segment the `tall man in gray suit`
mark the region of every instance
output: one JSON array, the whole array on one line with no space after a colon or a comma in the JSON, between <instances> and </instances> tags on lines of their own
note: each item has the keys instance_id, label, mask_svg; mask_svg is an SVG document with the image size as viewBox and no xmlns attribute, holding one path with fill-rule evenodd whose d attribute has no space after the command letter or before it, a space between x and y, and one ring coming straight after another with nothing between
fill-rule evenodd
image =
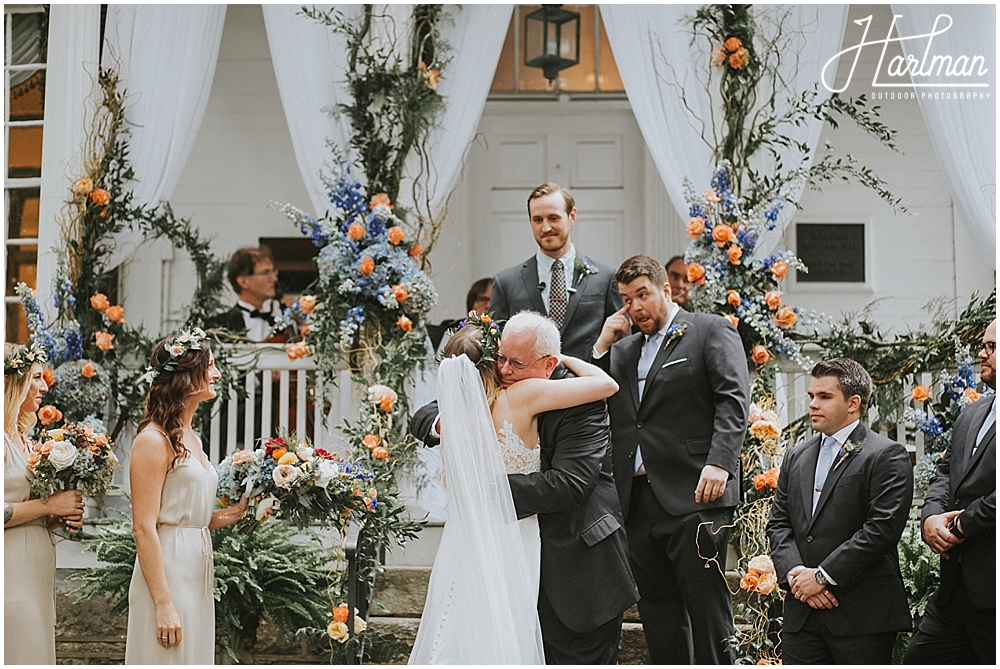
<instances>
[{"instance_id":1,"label":"tall man in gray suit","mask_svg":"<svg viewBox=\"0 0 1000 669\"><path fill-rule=\"evenodd\" d=\"M577 212L572 194L558 184L546 183L533 190L528 199L529 219L538 248L536 254L519 265L501 271L494 279L490 308L496 320L504 320L521 311L529 310L548 315L559 329L562 340L562 353L586 360L606 318L622 307L622 302L614 282L613 267L577 253L571 241L571 231Z\"/></svg>"},{"instance_id":2,"label":"tall man in gray suit","mask_svg":"<svg viewBox=\"0 0 1000 669\"><path fill-rule=\"evenodd\" d=\"M663 265L651 256L639 255L627 259L614 275L625 306L607 319L594 347L594 361L617 381L621 389L608 400L612 428L613 472L625 520L631 566L640 592L639 610L653 664L691 664L691 642L696 663L729 665L736 659L723 640L734 634L731 597L723 573L731 522L739 498L740 472L739 455L747 425L749 401L749 373L737 329L720 316L683 311L671 301L671 289ZM717 558L719 565L706 565L706 558ZM630 335L632 323L641 331Z\"/></svg>"},{"instance_id":3,"label":"tall man in gray suit","mask_svg":"<svg viewBox=\"0 0 1000 669\"><path fill-rule=\"evenodd\" d=\"M925 499L922 514L922 533L924 541L941 557L941 585L929 601L918 631L910 643L904 660L905 664L996 664L996 394L981 399L964 410L953 427L952 442L940 464ZM982 381L991 388L996 390L996 323L996 319L986 328L979 350Z\"/></svg>"},{"instance_id":4,"label":"tall man in gray suit","mask_svg":"<svg viewBox=\"0 0 1000 669\"><path fill-rule=\"evenodd\" d=\"M911 621L896 547L906 524L913 494L913 474L906 448L863 425L873 384L867 371L853 359L837 358L815 364L808 392L811 425L818 435L788 451L783 461L767 527L772 557L779 583L794 595L785 597L783 628L781 634L784 664L890 664L897 631L911 630Z\"/></svg>"}]
</instances>

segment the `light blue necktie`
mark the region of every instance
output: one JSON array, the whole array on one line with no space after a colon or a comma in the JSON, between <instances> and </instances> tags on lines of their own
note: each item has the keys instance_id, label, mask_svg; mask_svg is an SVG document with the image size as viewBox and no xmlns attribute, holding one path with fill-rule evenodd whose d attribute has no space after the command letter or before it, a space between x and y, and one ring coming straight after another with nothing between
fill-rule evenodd
<instances>
[{"instance_id":1,"label":"light blue necktie","mask_svg":"<svg viewBox=\"0 0 1000 669\"><path fill-rule=\"evenodd\" d=\"M661 333L657 332L648 338L637 367L638 377L638 394L641 402L643 396L646 379L658 352L658 344L661 338ZM638 475L644 473L642 456L638 444L635 456L635 473Z\"/></svg>"},{"instance_id":2,"label":"light blue necktie","mask_svg":"<svg viewBox=\"0 0 1000 669\"><path fill-rule=\"evenodd\" d=\"M838 443L834 437L828 436L823 440L818 457L814 481L815 482L813 495L812 508L813 513L814 513L830 470L834 455L834 450Z\"/></svg>"},{"instance_id":3,"label":"light blue necktie","mask_svg":"<svg viewBox=\"0 0 1000 669\"><path fill-rule=\"evenodd\" d=\"M995 397L990 410L987 416L977 435L975 446L972 451L973 456L974 455L991 426L996 422L996 400Z\"/></svg>"}]
</instances>

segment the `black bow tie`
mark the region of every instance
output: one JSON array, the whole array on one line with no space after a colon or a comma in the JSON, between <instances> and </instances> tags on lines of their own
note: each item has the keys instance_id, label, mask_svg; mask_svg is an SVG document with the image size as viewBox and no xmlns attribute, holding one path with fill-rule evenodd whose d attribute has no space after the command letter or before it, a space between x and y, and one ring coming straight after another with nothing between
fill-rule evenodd
<instances>
[{"instance_id":1,"label":"black bow tie","mask_svg":"<svg viewBox=\"0 0 1000 669\"><path fill-rule=\"evenodd\" d=\"M240 309L249 314L251 318L257 318L266 321L268 324L273 325L275 320L272 314L262 312L256 309L248 309L241 305L237 305Z\"/></svg>"}]
</instances>

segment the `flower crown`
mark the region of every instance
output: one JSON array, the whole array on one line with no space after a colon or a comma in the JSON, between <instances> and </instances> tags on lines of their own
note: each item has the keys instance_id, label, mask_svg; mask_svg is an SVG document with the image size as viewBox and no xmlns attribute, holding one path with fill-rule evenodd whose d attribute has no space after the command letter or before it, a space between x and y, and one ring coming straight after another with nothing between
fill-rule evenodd
<instances>
[{"instance_id":1,"label":"flower crown","mask_svg":"<svg viewBox=\"0 0 1000 669\"><path fill-rule=\"evenodd\" d=\"M191 330L183 330L166 341L165 349L168 353L168 358L164 361L147 367L136 383L151 383L163 372L171 372L177 369L179 363L179 359L192 350L201 350L202 343L207 337L206 333L200 328L195 327Z\"/></svg>"},{"instance_id":2,"label":"flower crown","mask_svg":"<svg viewBox=\"0 0 1000 669\"><path fill-rule=\"evenodd\" d=\"M500 327L492 317L492 313L480 315L473 310L469 312L467 318L458 322L454 328L450 328L446 333L450 337L469 324L473 325L480 329L482 336L478 341L482 354L479 360L475 363L477 367L482 367L495 361L499 346L501 335Z\"/></svg>"},{"instance_id":3,"label":"flower crown","mask_svg":"<svg viewBox=\"0 0 1000 669\"><path fill-rule=\"evenodd\" d=\"M44 364L47 360L47 356L43 347L35 341L31 341L16 348L9 357L5 356L4 365L4 375L12 374L16 374L20 377L36 363Z\"/></svg>"}]
</instances>

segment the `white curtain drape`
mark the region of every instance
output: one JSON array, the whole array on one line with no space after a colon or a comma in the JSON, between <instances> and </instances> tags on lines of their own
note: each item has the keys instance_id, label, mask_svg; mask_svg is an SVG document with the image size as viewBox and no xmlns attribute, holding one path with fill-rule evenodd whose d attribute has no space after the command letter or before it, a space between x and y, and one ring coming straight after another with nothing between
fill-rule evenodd
<instances>
[{"instance_id":1,"label":"white curtain drape","mask_svg":"<svg viewBox=\"0 0 1000 669\"><path fill-rule=\"evenodd\" d=\"M688 219L688 207L684 198L683 182L686 177L697 191L706 188L714 167L710 145L713 116L721 128L721 110L716 91L706 89L704 82L709 68L710 46L702 40L691 44L691 29L682 19L695 13L698 5L635 5L601 4L600 11L631 107L674 207L683 220ZM780 72L793 91L809 90L817 83L823 64L841 48L848 9L846 5L779 6L781 12L788 12L783 33L789 38L788 53L783 54ZM805 126L784 128L784 135L815 148L823 126L822 122L811 119ZM798 165L790 151L781 159L786 169ZM785 207L779 229L790 221L793 207ZM772 248L775 240L758 245L758 253ZM766 35L774 28L766 23L761 30ZM820 100L830 94L820 86ZM787 104L778 104L779 115L787 109ZM802 189L792 197L797 201Z\"/></svg>"},{"instance_id":2,"label":"white curtain drape","mask_svg":"<svg viewBox=\"0 0 1000 669\"><path fill-rule=\"evenodd\" d=\"M948 15L953 22L948 30L934 36L928 60L936 55L966 56L970 59L978 55L984 56L988 74L984 77L914 76L910 75L938 163L943 173L956 209L984 259L995 271L997 267L996 170L996 5L908 5L892 4L903 53L920 61L928 47L928 37L915 38L931 32L939 15ZM990 84L988 88L958 88L955 83L966 83L972 79ZM959 99L958 93L990 93L994 99ZM943 17L936 30L944 29L949 23ZM943 87L925 87L920 84L947 84Z\"/></svg>"},{"instance_id":3,"label":"white curtain drape","mask_svg":"<svg viewBox=\"0 0 1000 669\"><path fill-rule=\"evenodd\" d=\"M131 124L130 157L135 174L133 194L138 203L154 205L171 197L196 140L208 101L220 46L226 9L226 5L109 5L102 62L106 65L120 63L120 87L128 93L128 119ZM116 247L108 267L113 267L131 258L142 239L142 232L127 228L115 239Z\"/></svg>"}]
</instances>

